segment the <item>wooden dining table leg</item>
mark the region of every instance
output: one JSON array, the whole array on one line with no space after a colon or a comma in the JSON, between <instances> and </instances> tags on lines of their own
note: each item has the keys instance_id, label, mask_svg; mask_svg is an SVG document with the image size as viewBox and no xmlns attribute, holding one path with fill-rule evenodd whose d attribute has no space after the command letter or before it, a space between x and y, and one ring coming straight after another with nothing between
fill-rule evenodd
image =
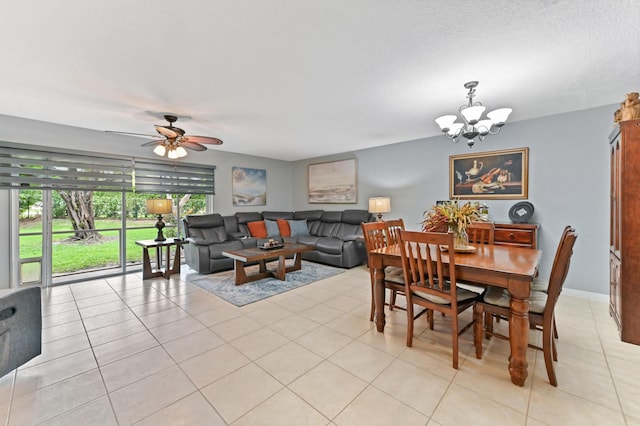
<instances>
[{"instance_id":1,"label":"wooden dining table leg","mask_svg":"<svg viewBox=\"0 0 640 426\"><path fill-rule=\"evenodd\" d=\"M529 330L529 285L522 285L521 283L516 285L510 285L509 290L511 297L510 307L511 311L511 315L509 323L509 331L511 354L509 358L509 370L511 377L511 382L519 386L523 386L528 376L527 350L528 346Z\"/></svg>"},{"instance_id":2,"label":"wooden dining table leg","mask_svg":"<svg viewBox=\"0 0 640 426\"><path fill-rule=\"evenodd\" d=\"M385 300L385 287L384 283L385 279L385 274L382 260L378 258L371 259L371 261L374 272L374 294L375 308L374 321L376 325L377 331L382 332L384 331L385 323L385 314L384 310Z\"/></svg>"}]
</instances>

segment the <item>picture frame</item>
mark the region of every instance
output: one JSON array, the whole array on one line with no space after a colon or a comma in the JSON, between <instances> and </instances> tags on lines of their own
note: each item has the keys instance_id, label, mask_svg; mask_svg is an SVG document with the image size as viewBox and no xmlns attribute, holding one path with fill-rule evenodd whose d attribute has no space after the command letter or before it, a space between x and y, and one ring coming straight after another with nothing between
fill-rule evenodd
<instances>
[{"instance_id":1,"label":"picture frame","mask_svg":"<svg viewBox=\"0 0 640 426\"><path fill-rule=\"evenodd\" d=\"M266 205L267 189L266 170L241 167L232 167L232 194L233 206L262 206Z\"/></svg>"},{"instance_id":2,"label":"picture frame","mask_svg":"<svg viewBox=\"0 0 640 426\"><path fill-rule=\"evenodd\" d=\"M450 156L450 192L450 198L471 199L528 199L528 171L529 147L513 149Z\"/></svg>"},{"instance_id":3,"label":"picture frame","mask_svg":"<svg viewBox=\"0 0 640 426\"><path fill-rule=\"evenodd\" d=\"M320 203L353 204L357 203L357 168L356 159L348 159L308 165L308 203Z\"/></svg>"}]
</instances>

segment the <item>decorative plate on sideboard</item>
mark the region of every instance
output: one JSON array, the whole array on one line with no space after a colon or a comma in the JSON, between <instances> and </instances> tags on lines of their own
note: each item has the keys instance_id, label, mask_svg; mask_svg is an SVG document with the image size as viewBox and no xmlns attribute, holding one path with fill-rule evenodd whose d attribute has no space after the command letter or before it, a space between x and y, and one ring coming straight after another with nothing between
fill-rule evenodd
<instances>
[{"instance_id":1,"label":"decorative plate on sideboard","mask_svg":"<svg viewBox=\"0 0 640 426\"><path fill-rule=\"evenodd\" d=\"M530 219L534 212L534 208L533 204L527 201L523 201L515 204L510 208L509 213L509 218L515 223L527 223L529 219Z\"/></svg>"}]
</instances>

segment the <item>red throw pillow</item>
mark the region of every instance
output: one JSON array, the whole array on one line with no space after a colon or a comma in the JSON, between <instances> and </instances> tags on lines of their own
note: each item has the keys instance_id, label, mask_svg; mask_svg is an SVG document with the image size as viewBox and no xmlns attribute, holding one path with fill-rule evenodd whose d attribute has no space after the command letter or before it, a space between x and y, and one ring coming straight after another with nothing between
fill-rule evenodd
<instances>
[{"instance_id":1,"label":"red throw pillow","mask_svg":"<svg viewBox=\"0 0 640 426\"><path fill-rule=\"evenodd\" d=\"M266 226L264 221L256 221L252 222L248 222L247 225L252 236L256 238L266 238L268 234L267 233Z\"/></svg>"},{"instance_id":2,"label":"red throw pillow","mask_svg":"<svg viewBox=\"0 0 640 426\"><path fill-rule=\"evenodd\" d=\"M284 237L289 237L291 236L291 232L289 224L287 220L283 219L277 219L277 223L280 231L280 235Z\"/></svg>"}]
</instances>

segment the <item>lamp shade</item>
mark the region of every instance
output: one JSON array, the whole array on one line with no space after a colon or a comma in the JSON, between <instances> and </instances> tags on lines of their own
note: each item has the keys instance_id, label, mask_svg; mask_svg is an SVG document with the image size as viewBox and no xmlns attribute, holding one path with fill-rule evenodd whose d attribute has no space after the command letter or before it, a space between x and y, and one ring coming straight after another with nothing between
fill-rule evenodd
<instances>
[{"instance_id":1,"label":"lamp shade","mask_svg":"<svg viewBox=\"0 0 640 426\"><path fill-rule=\"evenodd\" d=\"M166 151L166 149L164 145L159 145L155 147L153 151L156 155L163 156L165 155Z\"/></svg>"},{"instance_id":2,"label":"lamp shade","mask_svg":"<svg viewBox=\"0 0 640 426\"><path fill-rule=\"evenodd\" d=\"M146 202L146 210L148 214L154 214L159 215L172 213L173 204L171 199L147 199Z\"/></svg>"},{"instance_id":3,"label":"lamp shade","mask_svg":"<svg viewBox=\"0 0 640 426\"><path fill-rule=\"evenodd\" d=\"M461 112L462 115L467 122L472 125L476 124L485 110L484 106L477 105L462 109Z\"/></svg>"},{"instance_id":4,"label":"lamp shade","mask_svg":"<svg viewBox=\"0 0 640 426\"><path fill-rule=\"evenodd\" d=\"M501 108L492 111L486 115L495 123L496 126L501 126L505 123L509 116L512 111L512 108Z\"/></svg>"},{"instance_id":5,"label":"lamp shade","mask_svg":"<svg viewBox=\"0 0 640 426\"><path fill-rule=\"evenodd\" d=\"M390 212L390 197L373 197L369 199L369 207L368 211L371 213L385 213Z\"/></svg>"},{"instance_id":6,"label":"lamp shade","mask_svg":"<svg viewBox=\"0 0 640 426\"><path fill-rule=\"evenodd\" d=\"M435 119L436 122L439 126L442 131L446 131L449 130L457 118L457 116L453 115L445 115Z\"/></svg>"}]
</instances>

